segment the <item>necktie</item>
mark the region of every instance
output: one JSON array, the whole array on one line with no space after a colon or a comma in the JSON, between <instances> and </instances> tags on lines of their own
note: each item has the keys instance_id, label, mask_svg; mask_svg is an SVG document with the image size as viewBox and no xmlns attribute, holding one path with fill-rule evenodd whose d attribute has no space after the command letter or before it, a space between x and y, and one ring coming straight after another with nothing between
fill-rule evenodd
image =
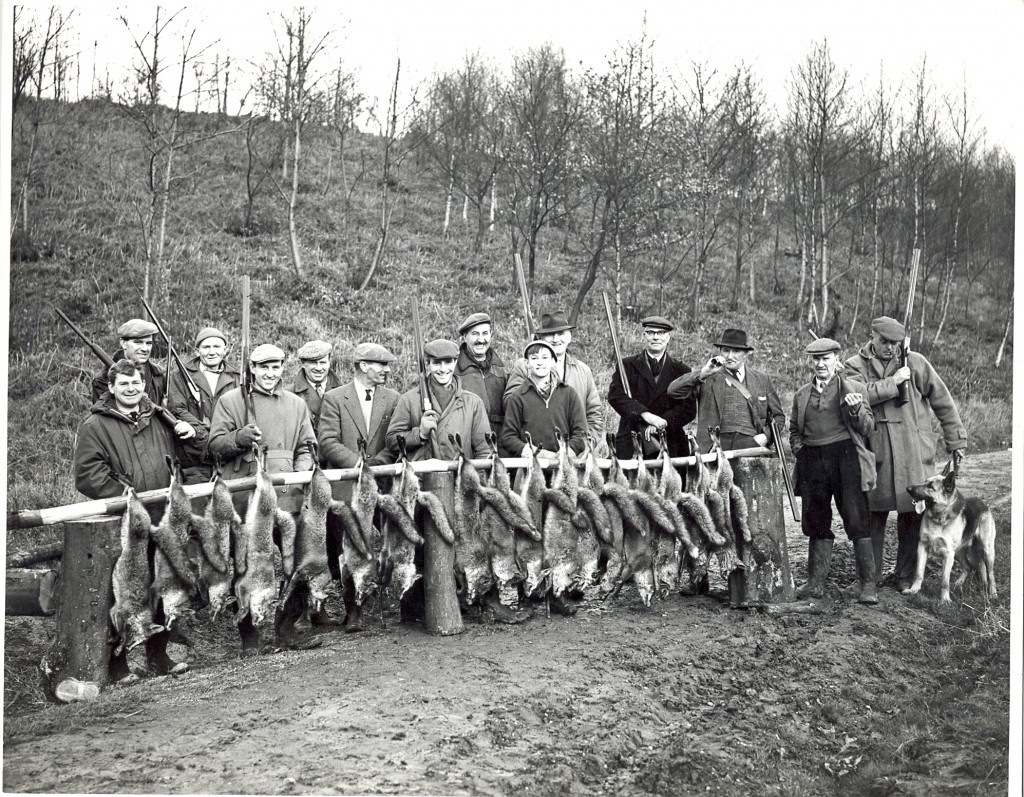
<instances>
[{"instance_id":1,"label":"necktie","mask_svg":"<svg viewBox=\"0 0 1024 797\"><path fill-rule=\"evenodd\" d=\"M660 373L660 361L649 358L650 369L654 377L657 378Z\"/></svg>"},{"instance_id":2,"label":"necktie","mask_svg":"<svg viewBox=\"0 0 1024 797\"><path fill-rule=\"evenodd\" d=\"M140 416L139 412L135 411L133 411L129 413L129 415L130 419L134 422L138 421Z\"/></svg>"},{"instance_id":3,"label":"necktie","mask_svg":"<svg viewBox=\"0 0 1024 797\"><path fill-rule=\"evenodd\" d=\"M367 402L371 402L372 400L372 391L369 389L365 389L365 401Z\"/></svg>"},{"instance_id":4,"label":"necktie","mask_svg":"<svg viewBox=\"0 0 1024 797\"><path fill-rule=\"evenodd\" d=\"M322 397L324 393L324 387L323 383L319 383L315 385L315 389L318 395L318 396Z\"/></svg>"}]
</instances>

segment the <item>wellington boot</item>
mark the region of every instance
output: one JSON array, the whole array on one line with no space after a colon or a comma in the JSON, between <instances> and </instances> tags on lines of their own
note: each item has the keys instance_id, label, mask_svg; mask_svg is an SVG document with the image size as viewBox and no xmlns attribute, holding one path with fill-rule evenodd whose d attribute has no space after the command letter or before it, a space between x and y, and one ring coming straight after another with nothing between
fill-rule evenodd
<instances>
[{"instance_id":1,"label":"wellington boot","mask_svg":"<svg viewBox=\"0 0 1024 797\"><path fill-rule=\"evenodd\" d=\"M865 538L854 541L854 552L860 586L860 592L858 596L858 602L866 604L878 604L876 581L875 562L871 538Z\"/></svg>"},{"instance_id":2,"label":"wellington boot","mask_svg":"<svg viewBox=\"0 0 1024 797\"><path fill-rule=\"evenodd\" d=\"M347 613L345 623L345 633L356 633L363 631L362 616L362 607L353 603L347 607Z\"/></svg>"},{"instance_id":3,"label":"wellington boot","mask_svg":"<svg viewBox=\"0 0 1024 797\"><path fill-rule=\"evenodd\" d=\"M800 599L824 597L824 588L830 568L832 551L834 543L834 539L812 539L809 543L808 566L808 577L807 582L796 590L796 597Z\"/></svg>"}]
</instances>

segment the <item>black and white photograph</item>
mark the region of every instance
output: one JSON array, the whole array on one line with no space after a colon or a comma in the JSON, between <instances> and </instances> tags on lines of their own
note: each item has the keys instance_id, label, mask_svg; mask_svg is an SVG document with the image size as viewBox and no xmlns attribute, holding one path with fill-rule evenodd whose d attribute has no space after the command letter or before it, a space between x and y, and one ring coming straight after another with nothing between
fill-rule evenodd
<instances>
[{"instance_id":1,"label":"black and white photograph","mask_svg":"<svg viewBox=\"0 0 1024 797\"><path fill-rule=\"evenodd\" d=\"M0 188L8 199L0 213L5 479L2 791L16 794L689 796L1012 795L1022 792L1022 398L1016 398L1015 158L1024 137L1024 4L1019 0L564 2L277 3L1 2L0 7Z\"/></svg>"}]
</instances>

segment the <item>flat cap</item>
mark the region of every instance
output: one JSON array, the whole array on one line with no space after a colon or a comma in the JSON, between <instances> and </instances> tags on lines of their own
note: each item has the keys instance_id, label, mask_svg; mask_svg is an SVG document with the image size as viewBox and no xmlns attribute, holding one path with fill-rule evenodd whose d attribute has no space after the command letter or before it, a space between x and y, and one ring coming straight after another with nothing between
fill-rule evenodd
<instances>
[{"instance_id":1,"label":"flat cap","mask_svg":"<svg viewBox=\"0 0 1024 797\"><path fill-rule=\"evenodd\" d=\"M141 319L131 319L123 324L118 328L117 333L120 339L135 339L157 334L159 330L154 323Z\"/></svg>"},{"instance_id":2,"label":"flat cap","mask_svg":"<svg viewBox=\"0 0 1024 797\"><path fill-rule=\"evenodd\" d=\"M315 361L320 359L329 354L332 350L332 344L321 340L314 340L306 343L297 350L296 355L301 360L306 360Z\"/></svg>"},{"instance_id":3,"label":"flat cap","mask_svg":"<svg viewBox=\"0 0 1024 797\"><path fill-rule=\"evenodd\" d=\"M557 359L557 356L554 347L546 341L536 340L528 343L523 350L523 357L528 358L530 350L534 348L544 348L550 351L552 358Z\"/></svg>"},{"instance_id":4,"label":"flat cap","mask_svg":"<svg viewBox=\"0 0 1024 797\"><path fill-rule=\"evenodd\" d=\"M284 361L285 357L284 351L280 348L273 344L265 343L255 347L250 354L249 359L250 363L254 364L258 364L275 361Z\"/></svg>"},{"instance_id":5,"label":"flat cap","mask_svg":"<svg viewBox=\"0 0 1024 797\"><path fill-rule=\"evenodd\" d=\"M390 363L398 359L387 348L379 344L368 342L364 342L357 345L354 350L353 361L358 362L362 361L371 362Z\"/></svg>"},{"instance_id":6,"label":"flat cap","mask_svg":"<svg viewBox=\"0 0 1024 797\"><path fill-rule=\"evenodd\" d=\"M436 339L431 341L424 346L424 353L426 357L433 359L457 359L459 355L459 347L455 342L445 339Z\"/></svg>"},{"instance_id":7,"label":"flat cap","mask_svg":"<svg viewBox=\"0 0 1024 797\"><path fill-rule=\"evenodd\" d=\"M198 348L205 339L213 337L219 338L226 342L226 336L219 329L212 327L207 327L200 330L195 339L195 346Z\"/></svg>"},{"instance_id":8,"label":"flat cap","mask_svg":"<svg viewBox=\"0 0 1024 797\"><path fill-rule=\"evenodd\" d=\"M672 331L674 327L669 320L661 316L647 316L641 320L641 326L645 328L659 329L666 331Z\"/></svg>"},{"instance_id":9,"label":"flat cap","mask_svg":"<svg viewBox=\"0 0 1024 797\"><path fill-rule=\"evenodd\" d=\"M841 346L837 341L825 337L821 337L811 342L805 349L806 354L819 355L831 352L837 352L841 350Z\"/></svg>"},{"instance_id":10,"label":"flat cap","mask_svg":"<svg viewBox=\"0 0 1024 797\"><path fill-rule=\"evenodd\" d=\"M873 320L871 325L872 331L891 341L902 341L906 336L906 330L903 324L892 318L884 315Z\"/></svg>"},{"instance_id":11,"label":"flat cap","mask_svg":"<svg viewBox=\"0 0 1024 797\"><path fill-rule=\"evenodd\" d=\"M465 318L458 328L458 334L463 335L477 325L485 323L491 324L491 319L488 314L481 312L476 312Z\"/></svg>"}]
</instances>

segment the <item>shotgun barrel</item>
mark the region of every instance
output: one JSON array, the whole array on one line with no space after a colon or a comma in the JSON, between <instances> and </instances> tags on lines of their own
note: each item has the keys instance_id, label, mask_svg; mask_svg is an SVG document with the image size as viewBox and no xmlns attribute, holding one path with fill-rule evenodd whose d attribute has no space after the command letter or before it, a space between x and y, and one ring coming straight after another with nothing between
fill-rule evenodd
<instances>
[{"instance_id":1,"label":"shotgun barrel","mask_svg":"<svg viewBox=\"0 0 1024 797\"><path fill-rule=\"evenodd\" d=\"M908 332L899 347L900 366L905 367L909 365L910 342L910 326L912 322L912 318L917 278L921 252L920 248L914 248L912 255L907 304L903 321L904 327ZM902 406L908 403L910 382L908 380L901 383L898 387L897 406Z\"/></svg>"},{"instance_id":2,"label":"shotgun barrel","mask_svg":"<svg viewBox=\"0 0 1024 797\"><path fill-rule=\"evenodd\" d=\"M144 307L168 348L168 353L175 365L194 401L197 411L197 417L202 420L203 414L200 390L188 372L173 346L172 342L155 313L146 299L142 297Z\"/></svg>"},{"instance_id":3,"label":"shotgun barrel","mask_svg":"<svg viewBox=\"0 0 1024 797\"><path fill-rule=\"evenodd\" d=\"M414 297L413 312L414 342L418 373L418 379L423 411L427 412L432 410L432 405L429 397L426 370L426 360L424 352L424 345L419 314L419 293ZM428 436L432 457L439 458L440 452L435 429L431 431Z\"/></svg>"},{"instance_id":4,"label":"shotgun barrel","mask_svg":"<svg viewBox=\"0 0 1024 797\"><path fill-rule=\"evenodd\" d=\"M514 252L514 264L518 288L520 295L523 308L523 314L527 340L531 340L534 334L530 300L521 258L518 252Z\"/></svg>"}]
</instances>

